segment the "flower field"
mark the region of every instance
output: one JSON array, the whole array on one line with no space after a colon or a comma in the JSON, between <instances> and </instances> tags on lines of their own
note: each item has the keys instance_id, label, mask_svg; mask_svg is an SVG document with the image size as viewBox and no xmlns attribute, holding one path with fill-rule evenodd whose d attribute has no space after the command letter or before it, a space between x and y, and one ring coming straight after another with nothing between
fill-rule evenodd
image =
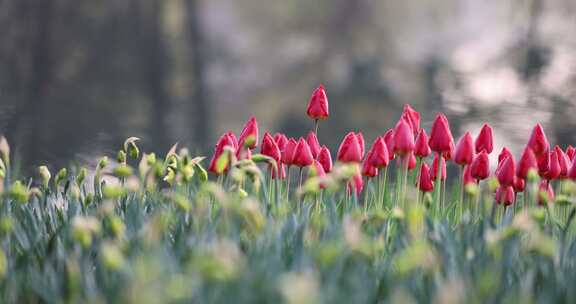
<instances>
[{"instance_id":1,"label":"flower field","mask_svg":"<svg viewBox=\"0 0 576 304\"><path fill-rule=\"evenodd\" d=\"M367 145L361 131L342 134L342 143L336 152L322 145L322 121L330 118L328 99L323 85L312 93L306 112L311 120L309 133L297 138L260 131L256 117L250 118L240 133L227 132L220 137L210 158L190 154L187 149L175 146L164 155L141 151L138 138L128 138L115 155L104 156L92 167L74 166L60 169L40 166L32 178L12 174L10 145L3 137L0 146L0 303L279 303L576 303L576 223L576 169L575 148L551 145L541 125L535 126L519 156L506 148L494 152L492 128L486 123L475 137L467 131L455 141L447 118L439 112L428 131L420 127L420 114L407 105L395 126Z\"/></svg>"}]
</instances>

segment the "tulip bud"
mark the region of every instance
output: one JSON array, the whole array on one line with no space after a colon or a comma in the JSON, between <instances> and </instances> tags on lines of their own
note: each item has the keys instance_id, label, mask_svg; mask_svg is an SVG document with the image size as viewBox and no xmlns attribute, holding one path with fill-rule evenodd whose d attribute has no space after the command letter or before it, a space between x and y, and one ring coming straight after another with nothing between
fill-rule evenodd
<instances>
[{"instance_id":1,"label":"tulip bud","mask_svg":"<svg viewBox=\"0 0 576 304\"><path fill-rule=\"evenodd\" d=\"M538 204L541 205L545 205L554 201L555 197L554 191L549 182L549 181L544 180L540 183L539 187Z\"/></svg>"},{"instance_id":2,"label":"tulip bud","mask_svg":"<svg viewBox=\"0 0 576 304\"><path fill-rule=\"evenodd\" d=\"M504 160L503 160L502 164L497 172L496 172L499 183L503 186L514 186L515 171L516 173L514 159L511 155Z\"/></svg>"},{"instance_id":3,"label":"tulip bud","mask_svg":"<svg viewBox=\"0 0 576 304\"><path fill-rule=\"evenodd\" d=\"M329 108L328 101L326 93L324 86L320 83L319 87L314 90L310 99L307 109L307 115L311 118L315 120L323 120L328 118L329 114Z\"/></svg>"},{"instance_id":4,"label":"tulip bud","mask_svg":"<svg viewBox=\"0 0 576 304\"><path fill-rule=\"evenodd\" d=\"M359 163L362 159L362 152L358 138L354 132L349 132L344 139L341 144L338 150L337 156L337 160L345 163L354 162Z\"/></svg>"},{"instance_id":5,"label":"tulip bud","mask_svg":"<svg viewBox=\"0 0 576 304\"><path fill-rule=\"evenodd\" d=\"M423 128L418 134L415 144L415 148L414 152L416 157L424 158L429 156L431 152L431 150L428 144L428 140L429 140L425 130Z\"/></svg>"},{"instance_id":6,"label":"tulip bud","mask_svg":"<svg viewBox=\"0 0 576 304\"><path fill-rule=\"evenodd\" d=\"M463 180L464 185L472 184L476 184L476 180L471 174L471 165L467 165L464 169Z\"/></svg>"},{"instance_id":7,"label":"tulip bud","mask_svg":"<svg viewBox=\"0 0 576 304\"><path fill-rule=\"evenodd\" d=\"M503 186L501 185L496 191L496 202L499 204L503 204L506 206L513 204L515 199L515 195L514 190L512 186Z\"/></svg>"},{"instance_id":8,"label":"tulip bud","mask_svg":"<svg viewBox=\"0 0 576 304\"><path fill-rule=\"evenodd\" d=\"M549 143L547 138L541 125L537 124L533 129L529 140L527 145L531 148L536 156L539 156L549 151Z\"/></svg>"},{"instance_id":9,"label":"tulip bud","mask_svg":"<svg viewBox=\"0 0 576 304\"><path fill-rule=\"evenodd\" d=\"M574 161L574 158L576 154L576 149L571 145L570 145L566 148L566 152L565 152L567 156L570 161Z\"/></svg>"},{"instance_id":10,"label":"tulip bud","mask_svg":"<svg viewBox=\"0 0 576 304\"><path fill-rule=\"evenodd\" d=\"M117 162L121 164L125 164L126 162L126 153L124 151L120 150L117 155Z\"/></svg>"},{"instance_id":11,"label":"tulip bud","mask_svg":"<svg viewBox=\"0 0 576 304\"><path fill-rule=\"evenodd\" d=\"M364 157L365 149L365 141L362 133L361 132L357 132L359 133L356 133L356 138L357 136L358 143L360 147L360 153L362 158Z\"/></svg>"},{"instance_id":12,"label":"tulip bud","mask_svg":"<svg viewBox=\"0 0 576 304\"><path fill-rule=\"evenodd\" d=\"M57 174L55 177L54 181L54 185L57 190L60 185L63 180L64 181L67 177L68 176L66 168L62 168Z\"/></svg>"},{"instance_id":13,"label":"tulip bud","mask_svg":"<svg viewBox=\"0 0 576 304\"><path fill-rule=\"evenodd\" d=\"M78 175L76 179L77 185L82 185L88 173L87 168L82 167L79 171Z\"/></svg>"},{"instance_id":14,"label":"tulip bud","mask_svg":"<svg viewBox=\"0 0 576 304\"><path fill-rule=\"evenodd\" d=\"M357 198L359 198L363 189L364 185L364 182L361 174L359 173L353 176L351 181L348 182L347 186L347 190L349 194L355 193L353 194L355 194Z\"/></svg>"},{"instance_id":15,"label":"tulip bud","mask_svg":"<svg viewBox=\"0 0 576 304\"><path fill-rule=\"evenodd\" d=\"M435 119L432 126L431 133L429 141L429 145L432 151L439 153L451 152L453 145L453 138L450 129L448 121L444 114L438 114Z\"/></svg>"},{"instance_id":16,"label":"tulip bud","mask_svg":"<svg viewBox=\"0 0 576 304\"><path fill-rule=\"evenodd\" d=\"M433 161L432 171L431 174L432 180L437 180L438 168L439 159L438 154L436 154ZM441 172L440 179L445 181L446 177L446 162L443 157L440 157Z\"/></svg>"},{"instance_id":17,"label":"tulip bud","mask_svg":"<svg viewBox=\"0 0 576 304\"><path fill-rule=\"evenodd\" d=\"M551 151L553 152L549 152L549 161L548 170L544 173L543 177L549 180L554 180L560 177L561 171L558 154L555 153L557 152Z\"/></svg>"},{"instance_id":18,"label":"tulip bud","mask_svg":"<svg viewBox=\"0 0 576 304\"><path fill-rule=\"evenodd\" d=\"M573 161L571 168L569 169L567 177L571 179L572 181L576 181L576 161Z\"/></svg>"},{"instance_id":19,"label":"tulip bud","mask_svg":"<svg viewBox=\"0 0 576 304\"><path fill-rule=\"evenodd\" d=\"M321 148L317 137L315 133L312 131L310 131L307 136L306 140L310 148L312 155L314 159L317 159L319 153Z\"/></svg>"},{"instance_id":20,"label":"tulip bud","mask_svg":"<svg viewBox=\"0 0 576 304\"><path fill-rule=\"evenodd\" d=\"M493 133L492 129L488 124L484 124L481 129L479 134L475 142L475 147L476 153L481 153L479 152L486 151L488 155L489 154L493 151Z\"/></svg>"},{"instance_id":21,"label":"tulip bud","mask_svg":"<svg viewBox=\"0 0 576 304\"><path fill-rule=\"evenodd\" d=\"M231 133L229 132L224 134L219 138L215 147L213 155L209 165L208 171L209 171L217 175L219 175L227 171L229 167L230 159L230 155L233 152L225 152L225 148L227 147L233 151L235 150L234 145L234 138L230 135ZM155 161L155 156L153 156L153 157Z\"/></svg>"},{"instance_id":22,"label":"tulip bud","mask_svg":"<svg viewBox=\"0 0 576 304\"><path fill-rule=\"evenodd\" d=\"M429 192L433 191L434 187L433 180L430 173L430 169L429 167L426 163L422 163L422 164L419 175L419 189L424 192Z\"/></svg>"},{"instance_id":23,"label":"tulip bud","mask_svg":"<svg viewBox=\"0 0 576 304\"><path fill-rule=\"evenodd\" d=\"M478 180L482 180L487 179L490 173L490 166L487 151L483 151L475 157L470 167L471 176L475 179Z\"/></svg>"},{"instance_id":24,"label":"tulip bud","mask_svg":"<svg viewBox=\"0 0 576 304\"><path fill-rule=\"evenodd\" d=\"M371 165L377 168L383 168L388 166L389 162L389 157L387 148L383 137L377 137L372 146L368 154L367 160L369 161Z\"/></svg>"},{"instance_id":25,"label":"tulip bud","mask_svg":"<svg viewBox=\"0 0 576 304\"><path fill-rule=\"evenodd\" d=\"M261 147L261 154L268 156L274 160L279 164L281 159L281 154L280 150L273 137L267 132L266 132L263 138L262 144Z\"/></svg>"},{"instance_id":26,"label":"tulip bud","mask_svg":"<svg viewBox=\"0 0 576 304\"><path fill-rule=\"evenodd\" d=\"M389 157L389 159L390 161L394 159L395 155L393 152L394 150L394 131L393 129L389 129L383 136L384 142L385 142Z\"/></svg>"},{"instance_id":27,"label":"tulip bud","mask_svg":"<svg viewBox=\"0 0 576 304\"><path fill-rule=\"evenodd\" d=\"M318 161L322 166L325 172L326 173L330 173L332 170L332 160L331 155L329 150L326 146L322 146L318 156Z\"/></svg>"},{"instance_id":28,"label":"tulip bud","mask_svg":"<svg viewBox=\"0 0 576 304\"><path fill-rule=\"evenodd\" d=\"M244 147L249 149L253 149L256 147L259 140L259 136L258 125L257 121L255 117L251 117L243 129L240 135L239 140L239 146L240 148Z\"/></svg>"},{"instance_id":29,"label":"tulip bud","mask_svg":"<svg viewBox=\"0 0 576 304\"><path fill-rule=\"evenodd\" d=\"M397 124L394 130L394 153L400 156L404 156L408 154L413 151L415 146L414 141L414 136L412 131L408 123L402 118Z\"/></svg>"},{"instance_id":30,"label":"tulip bud","mask_svg":"<svg viewBox=\"0 0 576 304\"><path fill-rule=\"evenodd\" d=\"M474 155L474 149L472 137L469 132L466 132L463 137L460 138L456 146L455 150L454 159L453 157L455 163L461 165L467 165L472 163Z\"/></svg>"},{"instance_id":31,"label":"tulip bud","mask_svg":"<svg viewBox=\"0 0 576 304\"><path fill-rule=\"evenodd\" d=\"M558 177L563 178L563 179L567 177L569 168L571 164L563 150L558 146L555 146L554 151L557 156L558 162L560 169L560 176Z\"/></svg>"},{"instance_id":32,"label":"tulip bud","mask_svg":"<svg viewBox=\"0 0 576 304\"><path fill-rule=\"evenodd\" d=\"M29 191L25 185L20 181L15 181L11 187L9 191L9 195L11 199L12 199L18 203L22 204L26 204L28 202L29 196Z\"/></svg>"},{"instance_id":33,"label":"tulip bud","mask_svg":"<svg viewBox=\"0 0 576 304\"><path fill-rule=\"evenodd\" d=\"M527 176L529 170L532 169L536 169L537 167L537 162L536 157L533 152L531 148L527 147L526 147L523 152L519 161L516 174L519 177L525 179Z\"/></svg>"},{"instance_id":34,"label":"tulip bud","mask_svg":"<svg viewBox=\"0 0 576 304\"><path fill-rule=\"evenodd\" d=\"M42 181L42 186L46 189L48 188L50 179L51 179L51 174L49 170L46 166L40 166L38 170Z\"/></svg>"},{"instance_id":35,"label":"tulip bud","mask_svg":"<svg viewBox=\"0 0 576 304\"><path fill-rule=\"evenodd\" d=\"M413 134L413 137L416 137L420 129L420 114L412 108L410 104L405 104L403 110L403 112L400 118L408 122Z\"/></svg>"},{"instance_id":36,"label":"tulip bud","mask_svg":"<svg viewBox=\"0 0 576 304\"><path fill-rule=\"evenodd\" d=\"M282 162L288 166L293 165L294 155L295 150L298 143L294 138L290 138L287 143L285 147L281 152L282 158Z\"/></svg>"},{"instance_id":37,"label":"tulip bud","mask_svg":"<svg viewBox=\"0 0 576 304\"><path fill-rule=\"evenodd\" d=\"M374 177L378 175L378 169L370 164L370 163L367 159L363 161L361 173L362 175L370 178Z\"/></svg>"},{"instance_id":38,"label":"tulip bud","mask_svg":"<svg viewBox=\"0 0 576 304\"><path fill-rule=\"evenodd\" d=\"M10 147L8 143L8 142L4 136L0 136L0 158L6 166L9 166L10 164Z\"/></svg>"},{"instance_id":39,"label":"tulip bud","mask_svg":"<svg viewBox=\"0 0 576 304\"><path fill-rule=\"evenodd\" d=\"M102 170L107 166L108 162L108 158L109 157L105 156L101 158L98 163L97 170Z\"/></svg>"},{"instance_id":40,"label":"tulip bud","mask_svg":"<svg viewBox=\"0 0 576 304\"><path fill-rule=\"evenodd\" d=\"M298 143L294 152L294 155L293 164L299 167L305 167L313 164L314 159L307 143L304 139L305 138L300 138Z\"/></svg>"},{"instance_id":41,"label":"tulip bud","mask_svg":"<svg viewBox=\"0 0 576 304\"><path fill-rule=\"evenodd\" d=\"M283 151L288 141L288 139L285 135L281 133L277 133L274 137L274 141L275 141L280 151Z\"/></svg>"}]
</instances>

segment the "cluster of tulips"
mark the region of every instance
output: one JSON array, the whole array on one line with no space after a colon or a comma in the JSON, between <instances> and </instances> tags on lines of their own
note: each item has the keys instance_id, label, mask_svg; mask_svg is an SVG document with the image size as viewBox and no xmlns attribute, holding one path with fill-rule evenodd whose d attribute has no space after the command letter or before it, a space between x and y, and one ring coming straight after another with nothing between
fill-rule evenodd
<instances>
[{"instance_id":1,"label":"cluster of tulips","mask_svg":"<svg viewBox=\"0 0 576 304\"><path fill-rule=\"evenodd\" d=\"M354 165L356 171L346 182L348 195L361 196L366 182L374 178L379 180L375 196L377 203L384 204L389 165L396 159L397 165L397 177L395 202L402 204L406 199L407 185L412 184L413 189L418 189L418 201L429 192L434 192L434 201L440 202L436 207L444 206L445 195L446 167L450 160L460 168L461 176L459 201L464 202L465 189L478 187L482 181L491 177L489 156L493 151L493 130L488 124L484 124L475 140L468 131L455 143L447 117L441 113L435 117L429 135L420 125L420 114L409 105L405 105L403 112L395 127L375 139L370 149L366 153L364 138L361 132L350 132L344 137L336 155L337 163ZM503 148L498 157L498 163L493 176L498 182L494 188L494 201L505 206L515 204L518 193L527 191L527 181L537 181L541 178L538 190L533 193L535 201L542 205L554 201L553 181L568 179L576 180L575 148L570 145L565 151L558 146L551 147L541 125L536 124L518 162L508 148ZM323 178L333 170L331 151L325 146L320 144L318 138L318 122L329 117L329 107L325 88L321 85L312 93L306 113L315 123L315 130L309 132L306 138L289 138L281 133L271 134L266 132L263 137L259 153L272 159L269 170L271 179L285 180L286 189L290 189L290 167L300 168L300 186L302 186L302 169L309 168L309 176ZM232 156L238 161L251 158L259 140L258 122L252 116L238 137L231 131L221 136L216 145L215 151L210 163L209 171L219 176L225 174L233 162L229 161ZM427 162L429 157L433 157L431 165Z\"/></svg>"}]
</instances>

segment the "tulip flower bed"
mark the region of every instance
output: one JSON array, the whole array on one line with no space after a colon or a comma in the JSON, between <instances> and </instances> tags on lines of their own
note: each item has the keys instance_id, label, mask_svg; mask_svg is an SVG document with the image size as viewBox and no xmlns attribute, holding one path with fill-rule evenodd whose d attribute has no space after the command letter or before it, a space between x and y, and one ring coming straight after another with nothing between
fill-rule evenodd
<instances>
[{"instance_id":1,"label":"tulip flower bed","mask_svg":"<svg viewBox=\"0 0 576 304\"><path fill-rule=\"evenodd\" d=\"M320 144L323 120L329 117L326 91L321 85L313 94L306 113L314 122L307 137L289 138L282 134L263 133L261 141L256 118L251 118L237 138L234 132L222 134L209 161L174 146L164 157L141 152L136 138L128 138L116 156L102 158L94 168L73 167L53 172L41 165L35 178L25 179L12 173L9 144L0 139L0 303L370 303L383 302L488 303L505 302L572 303L576 301L576 226L573 222L576 212L576 164L574 148L551 147L540 124L535 127L519 159L505 147L498 156L498 166L490 168L489 155L493 153L492 128L485 124L475 139L466 131L455 144L447 117L438 113L428 133L420 127L420 115L407 104L396 126L379 137L366 149L362 132L346 133L337 153ZM458 169L460 176L447 176L446 166Z\"/></svg>"}]
</instances>

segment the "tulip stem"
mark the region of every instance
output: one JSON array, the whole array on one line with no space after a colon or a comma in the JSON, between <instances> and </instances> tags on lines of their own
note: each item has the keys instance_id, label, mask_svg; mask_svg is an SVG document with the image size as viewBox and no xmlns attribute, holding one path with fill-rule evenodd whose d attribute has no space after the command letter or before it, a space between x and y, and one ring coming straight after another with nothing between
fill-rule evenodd
<instances>
[{"instance_id":1,"label":"tulip stem","mask_svg":"<svg viewBox=\"0 0 576 304\"><path fill-rule=\"evenodd\" d=\"M461 166L460 167L460 182L459 197L458 208L459 212L458 212L460 221L462 219L464 203L464 178L465 166L463 165Z\"/></svg>"},{"instance_id":2,"label":"tulip stem","mask_svg":"<svg viewBox=\"0 0 576 304\"><path fill-rule=\"evenodd\" d=\"M442 156L440 152L438 152L438 158L437 169L434 188L434 216L438 216L440 209L441 190L441 186L440 184L442 171L441 158Z\"/></svg>"},{"instance_id":3,"label":"tulip stem","mask_svg":"<svg viewBox=\"0 0 576 304\"><path fill-rule=\"evenodd\" d=\"M403 176L402 183L402 191L401 202L403 209L406 205L406 196L408 180L408 172L409 156L405 156L401 158L402 164L402 172Z\"/></svg>"},{"instance_id":4,"label":"tulip stem","mask_svg":"<svg viewBox=\"0 0 576 304\"><path fill-rule=\"evenodd\" d=\"M315 119L315 133L317 137L318 135L319 120L317 119Z\"/></svg>"},{"instance_id":5,"label":"tulip stem","mask_svg":"<svg viewBox=\"0 0 576 304\"><path fill-rule=\"evenodd\" d=\"M384 208L386 196L386 187L388 171L388 167L385 167L384 171L384 175L382 180L381 183L381 188L382 195L379 201L381 211Z\"/></svg>"},{"instance_id":6,"label":"tulip stem","mask_svg":"<svg viewBox=\"0 0 576 304\"><path fill-rule=\"evenodd\" d=\"M287 166L287 175L286 190L285 188L286 194L286 201L289 201L290 181L291 182L290 166Z\"/></svg>"}]
</instances>

